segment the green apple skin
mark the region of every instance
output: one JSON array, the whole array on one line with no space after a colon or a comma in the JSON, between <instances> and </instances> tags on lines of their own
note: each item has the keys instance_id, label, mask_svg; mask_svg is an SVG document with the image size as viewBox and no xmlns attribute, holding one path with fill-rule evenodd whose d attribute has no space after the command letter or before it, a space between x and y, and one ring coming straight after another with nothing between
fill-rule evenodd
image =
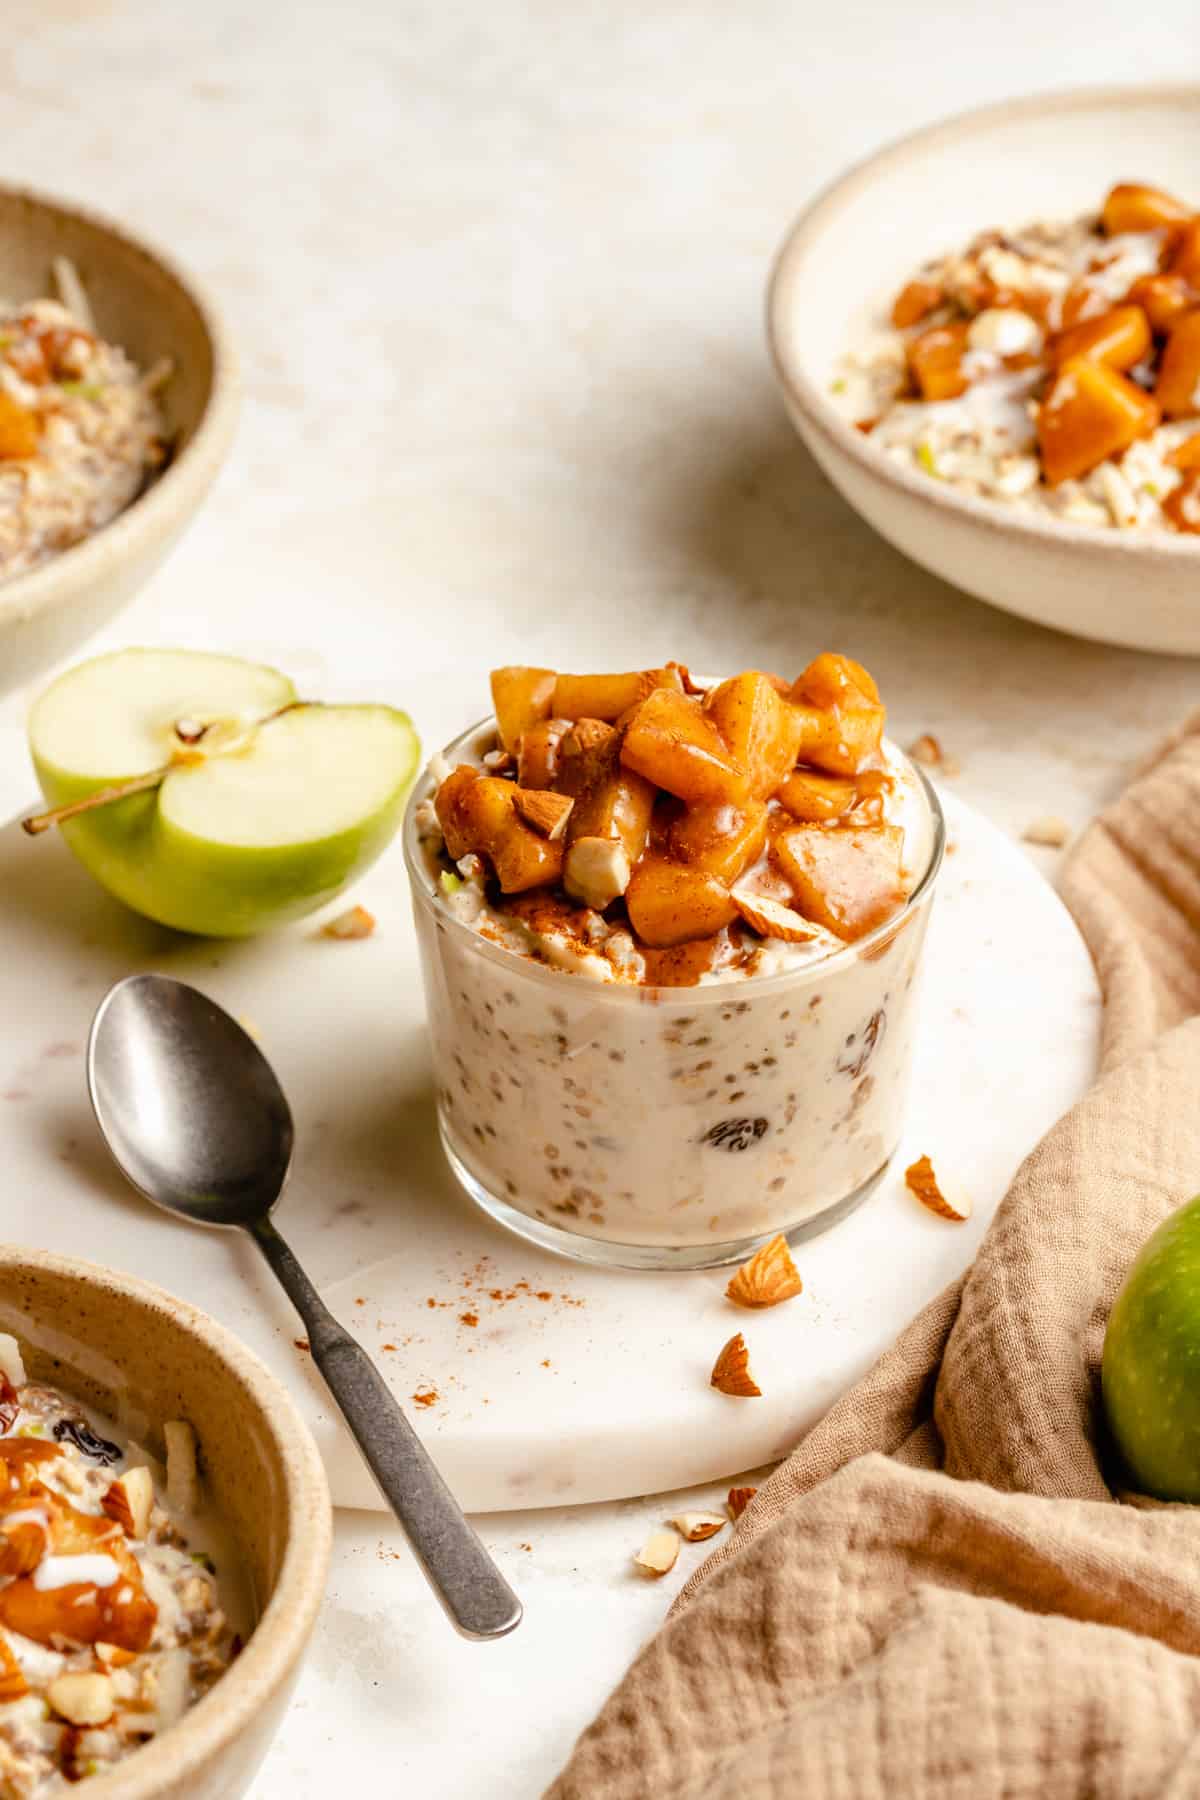
<instances>
[{"instance_id":1,"label":"green apple skin","mask_svg":"<svg viewBox=\"0 0 1200 1800\"><path fill-rule=\"evenodd\" d=\"M65 823L60 830L74 854L108 892L145 917L180 931L214 937L248 936L305 916L332 899L376 860L398 830L419 756L414 733L412 766L383 806L353 828L301 844L236 846L216 844L187 832L161 816L155 791L134 794ZM106 784L65 773L34 754L34 768L48 806L55 807L76 801Z\"/></svg>"},{"instance_id":2,"label":"green apple skin","mask_svg":"<svg viewBox=\"0 0 1200 1800\"><path fill-rule=\"evenodd\" d=\"M1110 1314L1102 1360L1102 1398L1107 1421L1135 1488L1165 1500L1200 1503L1200 1199L1199 1195L1179 1208L1151 1235L1131 1267Z\"/></svg>"}]
</instances>

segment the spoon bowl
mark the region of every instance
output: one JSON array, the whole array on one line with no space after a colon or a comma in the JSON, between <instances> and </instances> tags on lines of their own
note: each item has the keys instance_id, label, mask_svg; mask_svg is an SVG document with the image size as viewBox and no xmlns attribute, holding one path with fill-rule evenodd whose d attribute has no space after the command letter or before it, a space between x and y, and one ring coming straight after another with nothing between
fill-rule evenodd
<instances>
[{"instance_id":1,"label":"spoon bowl","mask_svg":"<svg viewBox=\"0 0 1200 1800\"><path fill-rule=\"evenodd\" d=\"M96 1116L114 1158L132 1184L150 1201L197 1224L247 1227L269 1213L284 1186L293 1150L294 1130L290 1109L272 1067L247 1032L223 1009L188 985L156 975L135 975L111 988L96 1014L88 1049L88 1083Z\"/></svg>"}]
</instances>

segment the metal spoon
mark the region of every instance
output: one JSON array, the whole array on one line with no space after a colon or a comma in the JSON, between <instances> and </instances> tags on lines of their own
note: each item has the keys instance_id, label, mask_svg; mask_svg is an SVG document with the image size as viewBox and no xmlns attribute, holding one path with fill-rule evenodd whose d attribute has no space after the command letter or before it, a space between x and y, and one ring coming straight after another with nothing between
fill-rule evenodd
<instances>
[{"instance_id":1,"label":"metal spoon","mask_svg":"<svg viewBox=\"0 0 1200 1800\"><path fill-rule=\"evenodd\" d=\"M127 1179L150 1201L197 1224L243 1228L251 1236L292 1300L306 1328L313 1357L448 1617L462 1635L475 1639L498 1638L516 1628L523 1607L484 1549L365 1349L332 1316L269 1218L287 1177L294 1138L291 1110L271 1066L245 1031L213 1001L185 983L159 975L134 975L112 986L97 1011L88 1043L87 1074L92 1105L107 1146Z\"/></svg>"}]
</instances>

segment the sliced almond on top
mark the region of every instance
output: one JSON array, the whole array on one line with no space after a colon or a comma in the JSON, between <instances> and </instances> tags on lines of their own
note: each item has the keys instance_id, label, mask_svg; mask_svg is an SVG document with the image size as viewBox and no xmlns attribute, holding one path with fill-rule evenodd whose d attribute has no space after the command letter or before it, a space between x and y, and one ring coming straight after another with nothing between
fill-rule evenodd
<instances>
[{"instance_id":1,"label":"sliced almond on top","mask_svg":"<svg viewBox=\"0 0 1200 1800\"><path fill-rule=\"evenodd\" d=\"M154 1503L153 1478L145 1466L136 1466L126 1471L112 1483L105 1493L101 1503L103 1511L117 1522L129 1538L140 1539L145 1537Z\"/></svg>"},{"instance_id":2,"label":"sliced almond on top","mask_svg":"<svg viewBox=\"0 0 1200 1800\"><path fill-rule=\"evenodd\" d=\"M710 1379L710 1384L723 1393L737 1397L759 1397L762 1392L749 1372L748 1349L740 1331L724 1345L715 1362Z\"/></svg>"},{"instance_id":3,"label":"sliced almond on top","mask_svg":"<svg viewBox=\"0 0 1200 1800\"><path fill-rule=\"evenodd\" d=\"M759 1248L749 1260L737 1270L727 1285L726 1294L733 1303L750 1308L768 1308L802 1293L802 1280L793 1262L788 1244L781 1233Z\"/></svg>"},{"instance_id":4,"label":"sliced almond on top","mask_svg":"<svg viewBox=\"0 0 1200 1800\"><path fill-rule=\"evenodd\" d=\"M727 1506L732 1520L736 1521L744 1511L758 1491L756 1487L747 1486L731 1488L727 1496Z\"/></svg>"},{"instance_id":5,"label":"sliced almond on top","mask_svg":"<svg viewBox=\"0 0 1200 1800\"><path fill-rule=\"evenodd\" d=\"M647 1577L659 1579L673 1568L678 1556L680 1538L674 1530L664 1529L652 1533L640 1552L634 1558L635 1566Z\"/></svg>"},{"instance_id":6,"label":"sliced almond on top","mask_svg":"<svg viewBox=\"0 0 1200 1800\"><path fill-rule=\"evenodd\" d=\"M93 1671L63 1673L51 1682L46 1691L46 1698L54 1712L71 1724L82 1727L92 1727L104 1724L113 1715L114 1703L112 1683L107 1675Z\"/></svg>"},{"instance_id":7,"label":"sliced almond on top","mask_svg":"<svg viewBox=\"0 0 1200 1800\"><path fill-rule=\"evenodd\" d=\"M912 1164L905 1172L905 1181L907 1186L927 1209L941 1217L956 1222L963 1222L970 1217L971 1207L969 1199L963 1198L952 1201L946 1198L940 1187L930 1159L926 1154Z\"/></svg>"},{"instance_id":8,"label":"sliced almond on top","mask_svg":"<svg viewBox=\"0 0 1200 1800\"><path fill-rule=\"evenodd\" d=\"M759 935L787 942L808 942L828 938L831 942L838 942L822 926L806 919L793 909L767 896L736 888L731 891L731 897L744 921Z\"/></svg>"},{"instance_id":9,"label":"sliced almond on top","mask_svg":"<svg viewBox=\"0 0 1200 1800\"><path fill-rule=\"evenodd\" d=\"M1034 819L1025 828L1022 834L1023 840L1036 845L1054 848L1062 848L1071 836L1069 824L1058 816L1046 815Z\"/></svg>"},{"instance_id":10,"label":"sliced almond on top","mask_svg":"<svg viewBox=\"0 0 1200 1800\"><path fill-rule=\"evenodd\" d=\"M135 1653L122 1647L100 1640L93 1645L94 1654L99 1662L109 1669L125 1667L135 1660Z\"/></svg>"},{"instance_id":11,"label":"sliced almond on top","mask_svg":"<svg viewBox=\"0 0 1200 1800\"><path fill-rule=\"evenodd\" d=\"M723 1529L727 1521L725 1516L714 1512L696 1511L683 1512L671 1520L671 1524L686 1542L698 1542L707 1540Z\"/></svg>"},{"instance_id":12,"label":"sliced almond on top","mask_svg":"<svg viewBox=\"0 0 1200 1800\"><path fill-rule=\"evenodd\" d=\"M571 797L548 790L529 790L518 786L513 789L513 803L518 814L531 828L550 841L557 841L565 831L574 803Z\"/></svg>"}]
</instances>

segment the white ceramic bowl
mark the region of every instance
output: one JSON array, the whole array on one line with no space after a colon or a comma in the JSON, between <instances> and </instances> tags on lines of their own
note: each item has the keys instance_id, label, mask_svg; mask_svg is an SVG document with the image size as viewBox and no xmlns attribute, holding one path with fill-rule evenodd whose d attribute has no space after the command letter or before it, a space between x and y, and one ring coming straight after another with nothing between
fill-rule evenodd
<instances>
[{"instance_id":1,"label":"white ceramic bowl","mask_svg":"<svg viewBox=\"0 0 1200 1800\"><path fill-rule=\"evenodd\" d=\"M968 592L1023 616L1070 633L1120 645L1180 654L1200 654L1200 536L1085 528L967 496L892 460L838 412L828 392L839 360L922 261L958 247L982 228L1015 227L1037 218L1067 218L1097 209L1107 188L1117 180L1140 180L1172 190L1200 206L1200 86L1090 90L1030 98L989 107L924 129L878 152L829 186L802 214L779 253L769 288L768 329L772 354L792 421L824 471L865 520L912 559Z\"/></svg>"},{"instance_id":2,"label":"white ceramic bowl","mask_svg":"<svg viewBox=\"0 0 1200 1800\"><path fill-rule=\"evenodd\" d=\"M65 202L0 184L0 294L17 302L52 293L51 267L54 256L68 256L80 273L101 335L126 349L143 370L162 357L171 357L175 370L161 397L175 451L170 464L123 513L92 537L0 585L0 695L28 681L93 633L130 600L192 518L212 483L231 442L238 408L238 384L231 346L211 300L168 257L105 218Z\"/></svg>"}]
</instances>

